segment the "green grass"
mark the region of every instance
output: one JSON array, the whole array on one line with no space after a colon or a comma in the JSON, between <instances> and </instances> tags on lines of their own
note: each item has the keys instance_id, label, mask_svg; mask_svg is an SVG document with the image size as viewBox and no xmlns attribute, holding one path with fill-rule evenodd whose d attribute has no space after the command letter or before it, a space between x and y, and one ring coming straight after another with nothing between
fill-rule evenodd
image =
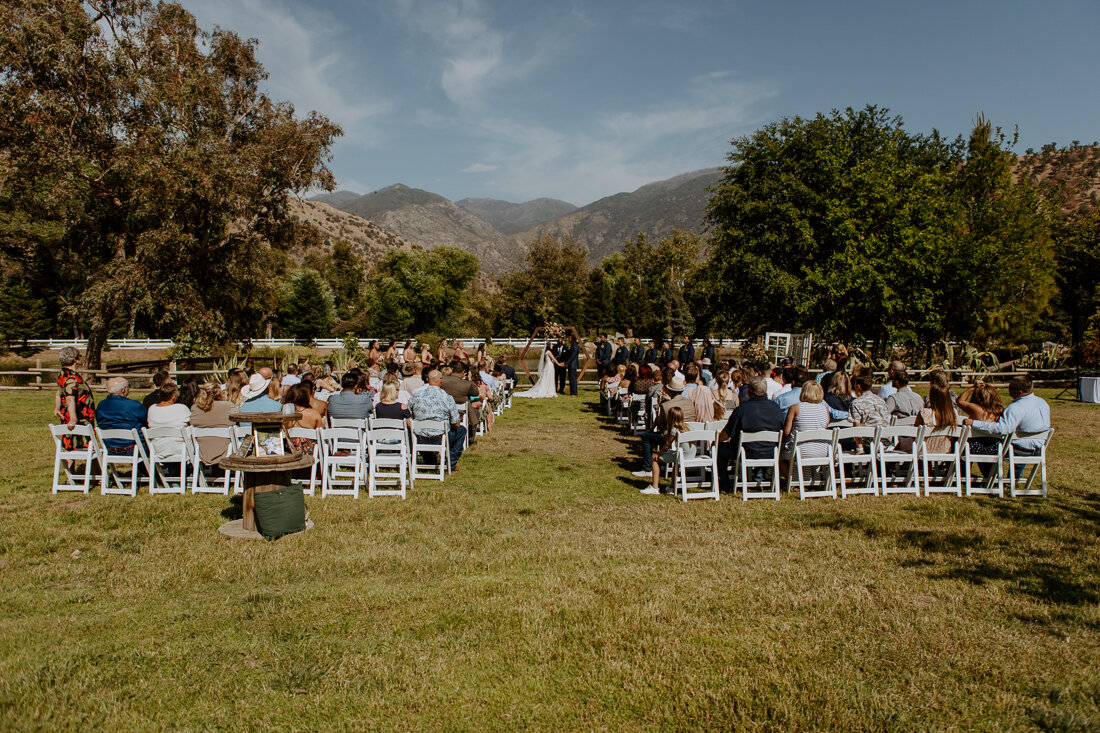
<instances>
[{"instance_id":1,"label":"green grass","mask_svg":"<svg viewBox=\"0 0 1100 733\"><path fill-rule=\"evenodd\" d=\"M307 498L316 529L269 543L228 541L216 529L239 509L220 495L112 497L48 494L52 450L45 427L52 395L2 394L4 476L0 486L0 727L9 729L580 729L1014 729L1095 730L1100 727L1100 494L1097 490L1100 407L1054 402L1056 437L1050 454L1051 496L1045 500L867 497L844 500L680 502L637 494L646 481L629 477L635 444L593 411L594 391L579 400L518 401L445 484L422 481L408 499Z\"/></svg>"}]
</instances>

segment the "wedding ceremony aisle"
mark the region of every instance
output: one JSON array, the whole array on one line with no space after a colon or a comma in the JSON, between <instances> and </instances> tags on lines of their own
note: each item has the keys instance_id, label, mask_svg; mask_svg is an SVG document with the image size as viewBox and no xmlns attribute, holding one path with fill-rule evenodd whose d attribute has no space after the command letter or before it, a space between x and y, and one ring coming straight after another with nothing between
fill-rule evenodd
<instances>
[{"instance_id":1,"label":"wedding ceremony aisle","mask_svg":"<svg viewBox=\"0 0 1100 733\"><path fill-rule=\"evenodd\" d=\"M668 496L639 496L637 439L601 415L595 389L573 398L516 401L463 457L461 470L444 482L419 481L406 498L306 497L314 529L271 542L226 540L217 528L241 508L220 495L50 495L52 448L46 426L53 395L4 393L0 449L6 469L0 479L0 701L5 729L474 729L761 729L1095 728L1100 722L1100 631L1099 456L1094 448L1100 417L1092 406L1052 400L1059 435L1050 454L1051 491L1046 499L855 497L845 500L680 502Z\"/></svg>"}]
</instances>

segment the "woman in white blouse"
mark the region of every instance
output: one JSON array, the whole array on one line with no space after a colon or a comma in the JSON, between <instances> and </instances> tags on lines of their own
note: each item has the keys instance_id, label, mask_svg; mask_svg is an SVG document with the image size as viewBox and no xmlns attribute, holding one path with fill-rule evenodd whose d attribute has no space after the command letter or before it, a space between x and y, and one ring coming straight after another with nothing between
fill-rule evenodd
<instances>
[{"instance_id":1,"label":"woman in white blouse","mask_svg":"<svg viewBox=\"0 0 1100 733\"><path fill-rule=\"evenodd\" d=\"M159 395L160 401L149 408L147 415L147 424L150 429L157 428L181 428L190 424L191 411L189 407L177 403L178 393L178 386L170 380L164 383L159 389ZM176 436L157 438L152 441L158 455L175 455L183 452L184 446L182 433Z\"/></svg>"}]
</instances>

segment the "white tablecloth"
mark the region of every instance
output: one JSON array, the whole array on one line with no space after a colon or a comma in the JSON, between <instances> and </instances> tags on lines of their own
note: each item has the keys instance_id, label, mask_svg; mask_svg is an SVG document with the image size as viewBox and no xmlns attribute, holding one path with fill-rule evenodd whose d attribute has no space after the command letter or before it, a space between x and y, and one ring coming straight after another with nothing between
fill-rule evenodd
<instances>
[{"instance_id":1,"label":"white tablecloth","mask_svg":"<svg viewBox=\"0 0 1100 733\"><path fill-rule=\"evenodd\" d=\"M1080 377L1080 383L1081 397L1083 402L1096 403L1100 403L1100 377Z\"/></svg>"}]
</instances>

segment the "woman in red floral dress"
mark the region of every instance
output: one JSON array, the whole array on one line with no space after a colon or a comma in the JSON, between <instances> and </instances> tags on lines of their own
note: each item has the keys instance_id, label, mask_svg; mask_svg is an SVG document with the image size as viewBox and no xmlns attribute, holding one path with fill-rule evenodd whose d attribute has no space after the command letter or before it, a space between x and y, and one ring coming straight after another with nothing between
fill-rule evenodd
<instances>
[{"instance_id":1,"label":"woman in red floral dress","mask_svg":"<svg viewBox=\"0 0 1100 733\"><path fill-rule=\"evenodd\" d=\"M95 416L95 403L90 387L76 370L81 360L79 351L73 347L64 347L59 354L59 359L62 369L57 381L58 388L55 398L55 407L54 414L70 429L79 424L94 424ZM62 445L65 450L75 450L83 446L83 439L76 440L73 436L62 436Z\"/></svg>"}]
</instances>

